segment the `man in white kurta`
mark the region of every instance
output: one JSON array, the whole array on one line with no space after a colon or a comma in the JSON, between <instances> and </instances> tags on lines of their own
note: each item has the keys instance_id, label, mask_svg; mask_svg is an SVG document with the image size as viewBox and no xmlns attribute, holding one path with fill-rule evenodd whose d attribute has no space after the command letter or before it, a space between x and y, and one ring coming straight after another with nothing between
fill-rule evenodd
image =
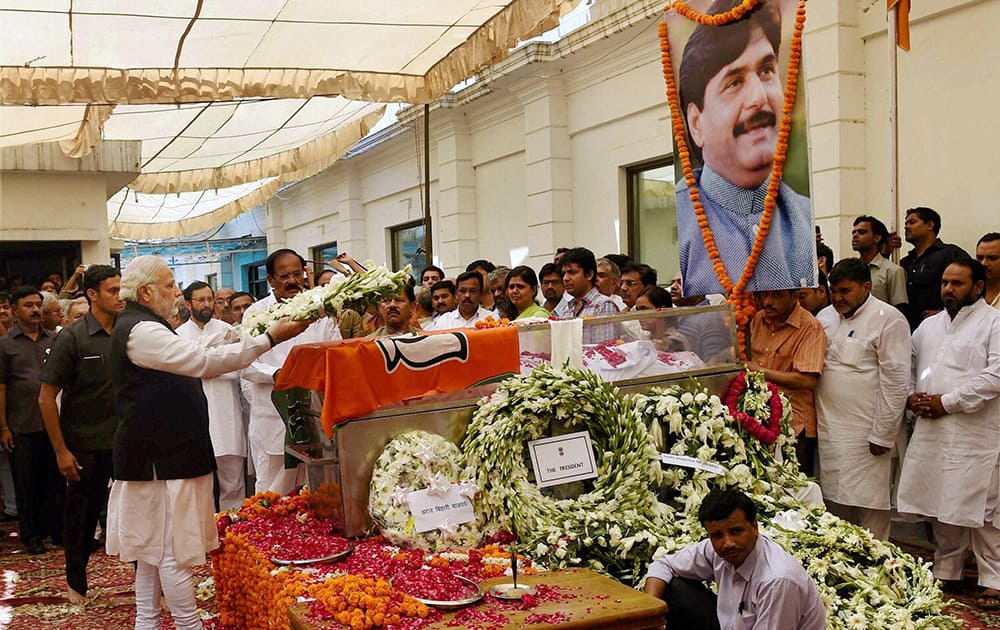
<instances>
[{"instance_id":1,"label":"man in white kurta","mask_svg":"<svg viewBox=\"0 0 1000 630\"><path fill-rule=\"evenodd\" d=\"M256 477L255 489L257 493L270 490L284 495L294 489L297 479L296 469L286 470L284 465L285 425L271 399L276 373L283 364L295 344L334 341L342 338L339 329L330 318L323 318L316 321L292 342L280 343L262 355L241 373L241 378L249 384L251 408L248 435ZM304 288L304 260L292 250L284 249L273 252L266 260L267 278L273 292L247 308L245 318L261 310L268 310L279 301L290 299Z\"/></svg>"},{"instance_id":2,"label":"man in white kurta","mask_svg":"<svg viewBox=\"0 0 1000 630\"><path fill-rule=\"evenodd\" d=\"M829 511L872 532L879 539L888 541L891 525L890 487L891 483L891 450L900 432L906 401L911 359L911 343L908 322L899 310L871 295L870 270L860 259L845 259L836 264L830 275L831 304L817 315L828 338L825 368L816 391L816 399L820 461L820 483Z\"/></svg>"},{"instance_id":3,"label":"man in white kurta","mask_svg":"<svg viewBox=\"0 0 1000 630\"><path fill-rule=\"evenodd\" d=\"M243 424L239 385L239 371L223 373L215 378L202 379L202 386L208 404L209 416L209 428L217 467L216 476L218 482L219 494L217 508L223 510L239 509L245 496L245 484L244 467L247 450L246 433ZM210 286L202 282L193 282L184 289L185 301L192 317L176 330L179 336L190 340L201 347L208 348L236 341L239 337L228 323L214 317L215 297Z\"/></svg>"},{"instance_id":4,"label":"man in white kurta","mask_svg":"<svg viewBox=\"0 0 1000 630\"><path fill-rule=\"evenodd\" d=\"M916 426L904 459L898 495L898 511L930 518L938 545L934 557L934 577L944 580L960 580L970 538L979 569L979 584L987 589L983 594L997 601L1000 578L1000 512L997 508L1000 449L1000 313L981 298L985 284L985 270L976 260L953 261L943 272L941 292L945 310L924 320L913 334L913 390L907 405L917 416Z\"/></svg>"},{"instance_id":5,"label":"man in white kurta","mask_svg":"<svg viewBox=\"0 0 1000 630\"><path fill-rule=\"evenodd\" d=\"M135 258L123 272L121 293L127 307L119 316L112 334L111 369L121 419L114 442L115 476L108 507L107 552L126 562L135 562L136 630L160 630L160 594L165 595L177 630L199 630L203 627L197 611L192 580L193 567L205 561L205 554L218 546L212 492L212 449L209 438L207 405L198 380L243 368L264 351L304 330L308 322L281 321L271 325L265 335L244 338L241 342L206 349L176 335L167 321L177 314L179 293L168 265L154 255Z\"/></svg>"}]
</instances>

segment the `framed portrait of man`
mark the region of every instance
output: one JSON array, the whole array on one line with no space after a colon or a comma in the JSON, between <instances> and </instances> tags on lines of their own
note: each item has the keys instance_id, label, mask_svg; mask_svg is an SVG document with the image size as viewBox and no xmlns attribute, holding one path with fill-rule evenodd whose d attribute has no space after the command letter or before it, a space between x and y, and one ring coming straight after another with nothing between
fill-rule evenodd
<instances>
[{"instance_id":1,"label":"framed portrait of man","mask_svg":"<svg viewBox=\"0 0 1000 630\"><path fill-rule=\"evenodd\" d=\"M666 15L672 63L698 195L725 269L734 283L741 275L752 250L764 210L777 147L797 4L796 0L765 0L738 21L722 26L700 26L669 10ZM817 285L815 240L810 192L803 81L799 79L786 160L767 237L746 292L808 287ZM688 184L680 159L675 163L679 256L684 292L688 296L723 292L695 213ZM724 13L739 4L739 0L690 1L691 8L710 14Z\"/></svg>"}]
</instances>

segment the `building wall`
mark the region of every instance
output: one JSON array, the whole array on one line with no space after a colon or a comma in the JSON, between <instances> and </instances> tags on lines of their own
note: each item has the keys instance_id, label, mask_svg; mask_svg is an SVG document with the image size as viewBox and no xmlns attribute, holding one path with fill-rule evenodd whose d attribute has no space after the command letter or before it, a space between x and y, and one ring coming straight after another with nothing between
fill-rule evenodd
<instances>
[{"instance_id":1,"label":"building wall","mask_svg":"<svg viewBox=\"0 0 1000 630\"><path fill-rule=\"evenodd\" d=\"M488 258L500 265L525 262L539 268L559 246L584 245L599 254L627 250L629 244L625 171L630 166L671 155L672 149L656 31L657 12L647 2L618 3L629 16L608 9L612 3L599 1L592 14L608 16L566 36L560 44L522 50L431 111L431 171L433 246L436 260L452 275L474 258ZM997 210L1000 126L992 124L992 106L1000 95L999 42L992 26L1000 22L1000 0L945 0L915 4L912 15L912 52L899 52L900 208L929 204L944 216L943 238L971 251L982 232L1000 229ZM884 5L844 0L810 2L804 40L804 68L815 218L838 258L850 255L850 223L859 213L873 214L891 223L888 187L888 52ZM404 112L399 128L384 141L338 162L327 172L282 191L283 200L269 201L269 249L287 245L304 253L320 243L336 240L343 250L384 263L390 260L389 228L422 217L418 184L420 119ZM675 234L664 233L663 248L676 252ZM661 278L669 278L676 269L660 269Z\"/></svg>"}]
</instances>

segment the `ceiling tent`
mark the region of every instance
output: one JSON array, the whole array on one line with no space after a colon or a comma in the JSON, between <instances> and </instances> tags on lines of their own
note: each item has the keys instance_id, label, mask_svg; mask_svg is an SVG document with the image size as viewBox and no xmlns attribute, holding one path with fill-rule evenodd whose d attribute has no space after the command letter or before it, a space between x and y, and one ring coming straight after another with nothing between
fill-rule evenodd
<instances>
[{"instance_id":1,"label":"ceiling tent","mask_svg":"<svg viewBox=\"0 0 1000 630\"><path fill-rule=\"evenodd\" d=\"M152 1L122 0L1 0L0 13L6 35L0 43L0 104L57 104L74 103L133 104L196 102L242 98L301 98L342 95L357 101L428 103L487 64L501 60L518 41L557 26L559 16L575 6L577 0L442 0L406 3L386 0L268 0L241 3L195 0Z\"/></svg>"},{"instance_id":2,"label":"ceiling tent","mask_svg":"<svg viewBox=\"0 0 1000 630\"><path fill-rule=\"evenodd\" d=\"M141 175L108 202L112 234L132 238L167 238L206 229L264 201L281 186L322 172L351 148L381 117L386 102L427 103L484 66L502 59L517 42L551 28L579 0L442 0L414 3L329 0L260 0L242 3L201 0L0 0L0 16L6 33L0 44L0 146L59 140L66 155L82 158L99 139L142 141Z\"/></svg>"},{"instance_id":3,"label":"ceiling tent","mask_svg":"<svg viewBox=\"0 0 1000 630\"><path fill-rule=\"evenodd\" d=\"M439 0L411 3L378 0L258 0L241 3L201 0L0 0L0 17L5 35L0 40L0 146L59 140L66 156L84 157L99 139L142 141L141 175L107 203L112 235L129 238L169 238L208 229L268 199L283 185L309 177L329 167L377 123L387 102L427 103L487 65L502 60L517 43L552 28L579 0Z\"/></svg>"}]
</instances>

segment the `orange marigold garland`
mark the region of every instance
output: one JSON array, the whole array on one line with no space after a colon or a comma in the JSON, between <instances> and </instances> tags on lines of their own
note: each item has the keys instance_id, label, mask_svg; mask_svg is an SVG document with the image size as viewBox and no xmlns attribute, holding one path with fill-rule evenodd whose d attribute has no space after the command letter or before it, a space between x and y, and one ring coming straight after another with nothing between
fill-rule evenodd
<instances>
[{"instance_id":1,"label":"orange marigold garland","mask_svg":"<svg viewBox=\"0 0 1000 630\"><path fill-rule=\"evenodd\" d=\"M742 273L735 283L730 278L721 258L703 206L691 162L683 114L680 107L678 91L674 78L667 24L663 19L659 25L661 56L667 98L671 111L672 129L690 198L705 245L720 283L735 311L741 354L747 356L745 329L755 311L752 296L744 291L753 274L769 231L786 158L791 125L791 114L795 104L801 54L801 41L805 18L805 0L799 0L791 46L781 119L772 170L761 219L750 254ZM664 10L673 9L687 19L706 26L721 26L741 19L759 4L761 0L746 0L729 11L714 15L704 14L690 8L685 2L678 0Z\"/></svg>"}]
</instances>

